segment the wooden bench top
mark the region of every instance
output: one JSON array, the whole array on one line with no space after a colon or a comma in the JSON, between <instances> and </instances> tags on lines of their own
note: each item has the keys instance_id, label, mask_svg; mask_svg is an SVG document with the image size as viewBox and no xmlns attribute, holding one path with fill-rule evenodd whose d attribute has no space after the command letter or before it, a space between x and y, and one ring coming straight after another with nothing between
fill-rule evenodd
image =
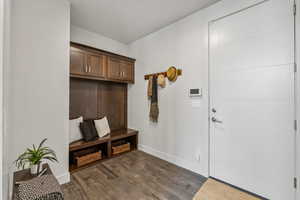
<instances>
[{"instance_id":1,"label":"wooden bench top","mask_svg":"<svg viewBox=\"0 0 300 200\"><path fill-rule=\"evenodd\" d=\"M124 129L122 130L112 131L109 135L98 139L93 141L87 142L83 140L81 140L74 142L69 145L69 151L74 151L90 147L100 144L105 143L111 141L113 141L128 137L133 136L138 134L138 132L137 130L129 129Z\"/></svg>"}]
</instances>

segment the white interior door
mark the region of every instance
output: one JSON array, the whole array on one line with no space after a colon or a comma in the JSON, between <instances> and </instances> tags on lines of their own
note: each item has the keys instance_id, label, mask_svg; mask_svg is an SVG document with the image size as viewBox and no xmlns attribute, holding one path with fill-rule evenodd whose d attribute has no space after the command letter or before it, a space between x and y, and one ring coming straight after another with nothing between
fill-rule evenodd
<instances>
[{"instance_id":1,"label":"white interior door","mask_svg":"<svg viewBox=\"0 0 300 200\"><path fill-rule=\"evenodd\" d=\"M211 115L210 132L210 175L216 178L251 192L273 200L295 200L295 190L293 184L293 180L295 173L295 159L294 102L294 21L292 9L293 0L270 0L231 15L214 21L210 23L210 101Z\"/></svg>"}]
</instances>

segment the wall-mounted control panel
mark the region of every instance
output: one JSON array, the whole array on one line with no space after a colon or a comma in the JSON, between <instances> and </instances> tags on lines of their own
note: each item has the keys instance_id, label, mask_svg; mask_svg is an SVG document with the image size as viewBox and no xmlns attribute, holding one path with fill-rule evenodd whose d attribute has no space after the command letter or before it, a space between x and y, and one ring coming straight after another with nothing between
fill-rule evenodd
<instances>
[{"instance_id":1,"label":"wall-mounted control panel","mask_svg":"<svg viewBox=\"0 0 300 200\"><path fill-rule=\"evenodd\" d=\"M191 88L193 89L189 89L189 96L192 97L201 97L202 95L202 88Z\"/></svg>"}]
</instances>

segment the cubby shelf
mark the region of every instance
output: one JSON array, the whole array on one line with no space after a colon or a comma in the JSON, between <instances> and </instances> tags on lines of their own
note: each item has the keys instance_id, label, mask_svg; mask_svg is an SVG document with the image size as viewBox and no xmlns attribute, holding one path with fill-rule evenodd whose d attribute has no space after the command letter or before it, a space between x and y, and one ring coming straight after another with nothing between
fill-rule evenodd
<instances>
[{"instance_id":1,"label":"cubby shelf","mask_svg":"<svg viewBox=\"0 0 300 200\"><path fill-rule=\"evenodd\" d=\"M70 162L69 171L72 172L76 171L80 169L88 167L103 161L110 158L115 157L115 155L112 155L112 143L116 141L123 140L130 142L131 148L130 146L130 151L136 150L137 149L138 141L138 132L137 130L129 129L121 129L123 130L112 131L108 136L101 138L98 139L94 141L86 142L82 140L72 143L69 146ZM102 159L86 165L81 167L77 167L75 163L72 162L72 155L74 152L90 148L94 148L95 147L99 147L99 149L102 149Z\"/></svg>"}]
</instances>

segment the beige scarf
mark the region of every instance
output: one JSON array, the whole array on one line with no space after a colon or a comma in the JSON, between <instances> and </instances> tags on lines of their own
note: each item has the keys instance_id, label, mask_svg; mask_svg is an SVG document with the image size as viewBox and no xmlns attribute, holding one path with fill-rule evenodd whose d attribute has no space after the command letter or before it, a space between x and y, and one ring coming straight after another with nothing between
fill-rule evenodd
<instances>
[{"instance_id":1,"label":"beige scarf","mask_svg":"<svg viewBox=\"0 0 300 200\"><path fill-rule=\"evenodd\" d=\"M148 83L148 87L147 94L148 98L151 98L152 94L152 85L153 77L151 76L150 75Z\"/></svg>"}]
</instances>

